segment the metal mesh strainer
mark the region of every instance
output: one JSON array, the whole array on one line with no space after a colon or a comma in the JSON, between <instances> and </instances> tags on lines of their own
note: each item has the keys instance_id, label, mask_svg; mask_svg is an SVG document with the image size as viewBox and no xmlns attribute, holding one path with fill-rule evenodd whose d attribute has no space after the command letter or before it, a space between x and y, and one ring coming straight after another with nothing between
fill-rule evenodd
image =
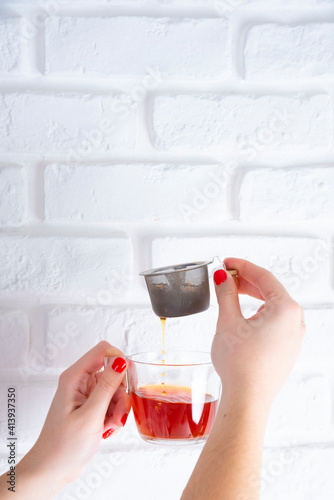
<instances>
[{"instance_id":1,"label":"metal mesh strainer","mask_svg":"<svg viewBox=\"0 0 334 500\"><path fill-rule=\"evenodd\" d=\"M208 270L208 265L213 263L216 258L222 267L232 275L238 287L238 281L237 270L227 269L225 265L217 255L212 260L188 263L163 267L150 270L139 273L145 278L153 310L160 317L176 317L189 315L204 311L209 308L210 300L210 296Z\"/></svg>"},{"instance_id":2,"label":"metal mesh strainer","mask_svg":"<svg viewBox=\"0 0 334 500\"><path fill-rule=\"evenodd\" d=\"M175 317L184 316L204 311L209 308L210 298L208 272L207 266L213 261L207 261L205 262L196 262L164 267L150 270L140 273L145 278L151 301L153 310L159 317Z\"/></svg>"}]
</instances>

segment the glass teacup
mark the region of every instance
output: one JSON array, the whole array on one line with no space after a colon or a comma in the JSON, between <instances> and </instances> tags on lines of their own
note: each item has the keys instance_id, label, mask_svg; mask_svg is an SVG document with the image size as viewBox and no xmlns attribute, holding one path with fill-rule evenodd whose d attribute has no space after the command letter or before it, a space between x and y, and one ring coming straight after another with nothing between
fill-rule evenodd
<instances>
[{"instance_id":1,"label":"glass teacup","mask_svg":"<svg viewBox=\"0 0 334 500\"><path fill-rule=\"evenodd\" d=\"M190 351L167 351L163 355L159 352L145 352L132 355L127 357L128 367L127 373L129 394L131 398L133 411L138 431L141 437L147 442L165 444L188 444L205 442L213 425L217 411L221 389L221 382L212 365L210 353Z\"/></svg>"}]
</instances>

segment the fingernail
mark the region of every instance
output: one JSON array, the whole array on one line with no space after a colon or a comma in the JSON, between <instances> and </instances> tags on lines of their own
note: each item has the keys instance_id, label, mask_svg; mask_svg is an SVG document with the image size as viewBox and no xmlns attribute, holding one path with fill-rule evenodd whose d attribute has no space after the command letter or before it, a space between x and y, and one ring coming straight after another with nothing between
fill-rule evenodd
<instances>
[{"instance_id":1,"label":"fingernail","mask_svg":"<svg viewBox=\"0 0 334 500\"><path fill-rule=\"evenodd\" d=\"M122 416L121 420L120 420L123 426L124 427L128 417L128 414L126 413Z\"/></svg>"},{"instance_id":2,"label":"fingernail","mask_svg":"<svg viewBox=\"0 0 334 500\"><path fill-rule=\"evenodd\" d=\"M108 430L103 433L102 437L103 439L107 439L114 431L114 429L112 428Z\"/></svg>"},{"instance_id":3,"label":"fingernail","mask_svg":"<svg viewBox=\"0 0 334 500\"><path fill-rule=\"evenodd\" d=\"M217 270L214 274L214 280L216 284L217 285L218 285L226 281L227 277L227 274L225 270L221 269L219 270Z\"/></svg>"},{"instance_id":4,"label":"fingernail","mask_svg":"<svg viewBox=\"0 0 334 500\"><path fill-rule=\"evenodd\" d=\"M112 365L112 369L117 372L119 373L123 372L126 367L126 362L123 358L119 357L117 357L114 361Z\"/></svg>"}]
</instances>

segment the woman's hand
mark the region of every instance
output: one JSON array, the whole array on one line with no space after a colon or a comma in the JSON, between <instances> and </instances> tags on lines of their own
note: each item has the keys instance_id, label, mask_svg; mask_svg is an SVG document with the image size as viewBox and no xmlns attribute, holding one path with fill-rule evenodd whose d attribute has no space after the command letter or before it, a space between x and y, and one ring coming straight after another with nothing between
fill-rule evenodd
<instances>
[{"instance_id":1,"label":"woman's hand","mask_svg":"<svg viewBox=\"0 0 334 500\"><path fill-rule=\"evenodd\" d=\"M67 483L77 479L84 466L96 452L103 437L107 437L124 426L131 407L130 398L126 391L126 381L125 376L126 362L121 351L112 346L104 340L88 352L73 365L61 374L58 387L39 438L33 447L17 466L18 486L18 499L43 499L50 498ZM109 357L108 363L104 371L100 371L104 364L104 357Z\"/></svg>"},{"instance_id":2,"label":"woman's hand","mask_svg":"<svg viewBox=\"0 0 334 500\"><path fill-rule=\"evenodd\" d=\"M244 399L248 396L269 408L275 396L291 371L297 359L305 332L304 314L302 308L294 301L280 282L268 271L245 260L230 258L225 260L226 269L237 269L239 284L238 289L231 275L222 270L215 273L215 285L219 308L219 314L216 333L212 347L212 358L216 370L221 377L226 398L232 398L235 402L239 397ZM242 316L239 303L238 293L248 295L265 301L255 315L247 320Z\"/></svg>"},{"instance_id":3,"label":"woman's hand","mask_svg":"<svg viewBox=\"0 0 334 500\"><path fill-rule=\"evenodd\" d=\"M247 261L229 258L224 261L227 269L237 269L239 282L238 290L231 275L224 270L215 271L214 278L219 307L219 314L216 333L212 345L212 359L216 370L221 378L223 387L222 396L214 425L181 500L204 500L211 497L216 500L235 499L258 500L260 495L262 447L266 424L272 401L294 365L300 350L305 331L302 308L293 300L281 284L270 272ZM252 318L246 319L242 316L239 303L238 293L246 294L264 301L258 311Z\"/></svg>"}]
</instances>

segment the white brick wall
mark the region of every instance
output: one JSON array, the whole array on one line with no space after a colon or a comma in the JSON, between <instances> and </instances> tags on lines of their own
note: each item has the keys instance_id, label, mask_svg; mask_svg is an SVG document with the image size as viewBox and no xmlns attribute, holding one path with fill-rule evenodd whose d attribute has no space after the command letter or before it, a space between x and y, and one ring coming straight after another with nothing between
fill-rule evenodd
<instances>
[{"instance_id":1,"label":"white brick wall","mask_svg":"<svg viewBox=\"0 0 334 500\"><path fill-rule=\"evenodd\" d=\"M110 287L111 292L118 287L114 284L118 279L118 273L122 273L122 288L125 290L131 268L129 241L125 238L87 238L31 237L2 236L0 243L0 253L2 265L0 297L5 298L12 296L13 300L18 297L33 296L40 301L44 299L59 298L76 301L98 301L98 294L102 289Z\"/></svg>"},{"instance_id":2,"label":"white brick wall","mask_svg":"<svg viewBox=\"0 0 334 500\"><path fill-rule=\"evenodd\" d=\"M19 226L27 220L28 202L27 177L25 169L18 167L5 167L0 167L0 198L1 202L0 207L0 226Z\"/></svg>"},{"instance_id":3,"label":"white brick wall","mask_svg":"<svg viewBox=\"0 0 334 500\"><path fill-rule=\"evenodd\" d=\"M0 75L11 73L15 73L17 70L17 66L19 62L20 54L20 46L19 42L20 28L21 23L20 18L12 18L3 16L0 20L0 31L1 47L0 52L1 56L0 63Z\"/></svg>"},{"instance_id":4,"label":"white brick wall","mask_svg":"<svg viewBox=\"0 0 334 500\"><path fill-rule=\"evenodd\" d=\"M308 151L317 149L320 153L332 143L333 123L328 95L301 96L297 95L280 96L210 95L183 95L173 96L159 96L155 98L152 107L152 139L157 149L175 151L193 150L219 152L230 152L240 159L250 159L252 149L275 156L290 153L296 154L296 146L298 146L299 158L305 158Z\"/></svg>"},{"instance_id":5,"label":"white brick wall","mask_svg":"<svg viewBox=\"0 0 334 500\"><path fill-rule=\"evenodd\" d=\"M333 226L334 204L333 136L334 20L332 0L103 0L52 0L3 0L0 27L0 397L3 401L8 384L17 386L20 454L25 454L38 435L57 384L58 374L103 338L129 353L160 348L160 324L150 307L147 291L139 272L150 267L229 255L244 257L271 269L305 308L308 332L298 364L274 405L266 435L262 481L264 500L330 500L333 495L334 427L333 410L334 362ZM155 449L139 440L132 415L128 426L114 438L104 443L79 480L57 496L57 500L108 498L111 485L118 496L131 476L127 498L170 500L179 498L201 449ZM200 315L167 321L166 347L210 350L218 310L212 292L211 308ZM6 469L6 415L0 406L0 468ZM242 296L243 310L248 317L259 304Z\"/></svg>"},{"instance_id":6,"label":"white brick wall","mask_svg":"<svg viewBox=\"0 0 334 500\"><path fill-rule=\"evenodd\" d=\"M193 261L197 258L205 260L206 256L223 255L248 259L271 270L282 282L297 300L303 300L313 302L324 301L331 293L331 288L328 279L331 254L330 246L325 240L308 238L249 236L240 237L236 236L215 237L189 238L171 237L155 239L152 243L152 259L154 267L158 267L169 258L173 261L179 260L180 262ZM306 286L306 282L313 282L311 287Z\"/></svg>"},{"instance_id":7,"label":"white brick wall","mask_svg":"<svg viewBox=\"0 0 334 500\"><path fill-rule=\"evenodd\" d=\"M124 107L117 96L99 96L84 94L63 92L43 93L22 92L13 94L3 93L0 96L1 122L0 152L33 153L37 154L62 153L67 159L71 160L79 158L84 160L86 152L94 147L99 150L113 152L120 149L129 150L133 149L136 130L136 122L133 110Z\"/></svg>"},{"instance_id":8,"label":"white brick wall","mask_svg":"<svg viewBox=\"0 0 334 500\"><path fill-rule=\"evenodd\" d=\"M147 165L142 164L128 165L100 165L78 166L50 165L45 168L45 215L47 220L55 221L100 222L139 221L151 223L156 221L175 223L181 214L190 221L197 215L197 219L204 222L209 218L222 221L228 217L226 202L225 181L219 165L184 165L180 164L170 165ZM207 183L204 195L210 202L205 210L193 211L189 204L197 197L203 197L202 191ZM131 201L125 209L123 202L125 194L131 190ZM169 192L173 192L173 203L170 202ZM184 178L189 179L185 184Z\"/></svg>"},{"instance_id":9,"label":"white brick wall","mask_svg":"<svg viewBox=\"0 0 334 500\"><path fill-rule=\"evenodd\" d=\"M111 75L146 75L149 69L160 72L169 77L218 77L228 72L230 66L226 48L227 34L227 22L223 19L197 19L130 17L117 17L113 18L47 18L45 31L46 43L46 73L99 73ZM203 63L198 65L199 57Z\"/></svg>"},{"instance_id":10,"label":"white brick wall","mask_svg":"<svg viewBox=\"0 0 334 500\"><path fill-rule=\"evenodd\" d=\"M8 368L15 369L21 365L25 365L29 350L30 338L30 331L29 320L26 314L21 311L9 310L0 310L0 331L1 339L0 362L0 366L5 369Z\"/></svg>"},{"instance_id":11,"label":"white brick wall","mask_svg":"<svg viewBox=\"0 0 334 500\"><path fill-rule=\"evenodd\" d=\"M269 167L265 169L254 169L245 173L241 180L239 200L240 206L240 220L269 222L274 219L286 222L307 221L319 221L330 222L334 215L334 199L331 195L334 191L334 170L330 167L310 167L276 170ZM294 217L291 221L291 211L293 211Z\"/></svg>"},{"instance_id":12,"label":"white brick wall","mask_svg":"<svg viewBox=\"0 0 334 500\"><path fill-rule=\"evenodd\" d=\"M334 43L334 27L332 23L311 24L297 25L262 24L251 28L248 34L245 49L245 74L247 79L258 80L268 79L269 80L316 77L331 77L334 70L334 56L332 48Z\"/></svg>"}]
</instances>

